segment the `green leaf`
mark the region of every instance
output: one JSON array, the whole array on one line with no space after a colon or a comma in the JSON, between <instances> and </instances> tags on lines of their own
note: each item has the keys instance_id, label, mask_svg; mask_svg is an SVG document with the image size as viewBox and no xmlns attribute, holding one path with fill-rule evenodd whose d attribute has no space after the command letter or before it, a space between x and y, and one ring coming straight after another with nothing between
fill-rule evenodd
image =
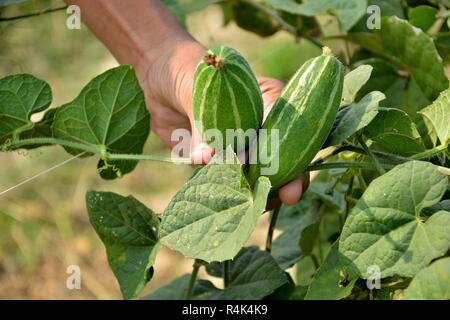
<instances>
[{"instance_id":1,"label":"green leaf","mask_svg":"<svg viewBox=\"0 0 450 320\"><path fill-rule=\"evenodd\" d=\"M390 103L390 95L386 93L392 85L399 79L395 69L393 65L386 61L379 58L372 58L360 61L360 63L372 66L372 70L370 78L358 92L356 99L357 102L369 93L374 91L378 91L382 92L386 94L386 100L380 103L380 107L386 104L393 107Z\"/></svg>"},{"instance_id":2,"label":"green leaf","mask_svg":"<svg viewBox=\"0 0 450 320\"><path fill-rule=\"evenodd\" d=\"M184 299L189 283L191 277L188 273L177 278L168 284L164 286L159 288L154 292L150 294L143 297L142 300L180 300ZM211 294L215 294L219 291L210 281L198 279L195 283L192 298L192 300L204 299L208 299Z\"/></svg>"},{"instance_id":3,"label":"green leaf","mask_svg":"<svg viewBox=\"0 0 450 320\"><path fill-rule=\"evenodd\" d=\"M234 164L214 164L221 157L219 153L210 164L199 170L197 174L181 188L171 201L163 214L160 231L161 243L170 248L179 251L186 257L200 259L209 262L230 260L235 256L246 242L254 229L258 219L265 210L266 203L270 187L269 178L259 178L252 195L242 169L242 165L234 157Z\"/></svg>"},{"instance_id":4,"label":"green leaf","mask_svg":"<svg viewBox=\"0 0 450 320\"><path fill-rule=\"evenodd\" d=\"M343 98L343 104L350 104L354 102L357 94L360 90L368 81L370 79L373 67L369 65L362 65L352 71L345 76L342 100Z\"/></svg>"},{"instance_id":5,"label":"green leaf","mask_svg":"<svg viewBox=\"0 0 450 320\"><path fill-rule=\"evenodd\" d=\"M286 275L273 258L268 252L259 250L257 247L248 247L241 250L234 260L230 262L229 284L227 288L210 296L210 299L229 300L254 300L261 299L269 295L288 281Z\"/></svg>"},{"instance_id":6,"label":"green leaf","mask_svg":"<svg viewBox=\"0 0 450 320\"><path fill-rule=\"evenodd\" d=\"M327 145L332 145L334 146L339 145L354 134L368 125L377 115L380 101L384 100L386 96L382 93L377 91L367 94L361 101L346 108L342 108L339 112L341 114L337 116L338 121L334 125L333 131L331 133Z\"/></svg>"},{"instance_id":7,"label":"green leaf","mask_svg":"<svg viewBox=\"0 0 450 320\"><path fill-rule=\"evenodd\" d=\"M32 115L45 110L49 107L52 101L52 93L49 85L45 82L29 74L19 74L10 76L0 79L0 142L19 134L25 131L33 129L34 124L31 120Z\"/></svg>"},{"instance_id":8,"label":"green leaf","mask_svg":"<svg viewBox=\"0 0 450 320\"><path fill-rule=\"evenodd\" d=\"M409 300L450 300L450 256L436 261L426 268L425 268L418 273L404 292L404 299Z\"/></svg>"},{"instance_id":9,"label":"green leaf","mask_svg":"<svg viewBox=\"0 0 450 320\"><path fill-rule=\"evenodd\" d=\"M436 8L429 6L423 5L422 5L409 9L408 13L409 21L412 25L417 27L425 31L429 30L434 23L436 22L438 11Z\"/></svg>"},{"instance_id":10,"label":"green leaf","mask_svg":"<svg viewBox=\"0 0 450 320\"><path fill-rule=\"evenodd\" d=\"M383 45L390 59L402 65L410 74L424 94L430 101L435 100L442 91L448 88L449 84L447 77L445 75L441 57L439 55L432 39L421 30L413 27L407 21L395 18L383 19L380 33Z\"/></svg>"},{"instance_id":11,"label":"green leaf","mask_svg":"<svg viewBox=\"0 0 450 320\"><path fill-rule=\"evenodd\" d=\"M292 0L268 0L269 4L275 8L281 10L295 14L313 17L314 16L330 14L336 16L338 19L341 27L343 31L347 31L353 27L365 13L367 6L367 0L317 0L311 1L301 4L297 4Z\"/></svg>"},{"instance_id":12,"label":"green leaf","mask_svg":"<svg viewBox=\"0 0 450 320\"><path fill-rule=\"evenodd\" d=\"M441 93L437 100L434 101L431 105L419 112L424 118L430 122L442 145L447 145L450 141L450 88Z\"/></svg>"},{"instance_id":13,"label":"green leaf","mask_svg":"<svg viewBox=\"0 0 450 320\"><path fill-rule=\"evenodd\" d=\"M429 101L433 101L438 97L439 93L448 88L449 84L447 77L445 75L442 59L439 55L432 38L421 30L413 26L406 21L395 17L383 18L381 24L381 29L374 33L355 33L350 35L349 39L356 42L365 48L387 59L399 68L408 72L417 84L419 89Z\"/></svg>"},{"instance_id":14,"label":"green leaf","mask_svg":"<svg viewBox=\"0 0 450 320\"><path fill-rule=\"evenodd\" d=\"M362 278L369 276L367 270L369 266L376 265L380 268L382 277L387 277L395 275L409 277L414 275L433 260L445 254L450 247L450 212L441 211L428 218L421 215L422 209L431 206L439 201L448 187L448 177L440 172L439 168L430 163L418 161L411 161L400 165L373 181L351 211L342 231L339 247L340 252L352 261Z\"/></svg>"},{"instance_id":15,"label":"green leaf","mask_svg":"<svg viewBox=\"0 0 450 320\"><path fill-rule=\"evenodd\" d=\"M410 156L425 151L425 148L422 142L421 137L415 125L407 114L403 111L396 109L380 109L377 116L364 130L364 134L376 143L371 148L379 148L391 153L397 154L405 156Z\"/></svg>"},{"instance_id":16,"label":"green leaf","mask_svg":"<svg viewBox=\"0 0 450 320\"><path fill-rule=\"evenodd\" d=\"M444 200L424 209L423 212L427 215L431 215L439 211L449 211L450 213L450 200Z\"/></svg>"},{"instance_id":17,"label":"green leaf","mask_svg":"<svg viewBox=\"0 0 450 320\"><path fill-rule=\"evenodd\" d=\"M125 197L112 193L91 191L87 193L86 198L87 207L90 221L106 248L109 264L119 283L124 299L134 298L140 293L152 276L153 272L152 266L160 246L158 242L158 231L159 219L150 209L131 196Z\"/></svg>"},{"instance_id":18,"label":"green leaf","mask_svg":"<svg viewBox=\"0 0 450 320\"><path fill-rule=\"evenodd\" d=\"M94 78L81 92L75 100L59 108L55 116L53 127L54 137L73 141L84 144L89 147L97 148L101 152L105 149L111 153L122 153L141 154L150 131L150 115L146 107L144 96L133 69L128 66L121 66L110 70ZM136 167L137 161L110 161L105 169L100 171L100 175L108 180L130 172ZM69 148L65 148L70 154L77 155L81 151ZM98 168L105 167L104 158L99 163Z\"/></svg>"},{"instance_id":19,"label":"green leaf","mask_svg":"<svg viewBox=\"0 0 450 320\"><path fill-rule=\"evenodd\" d=\"M319 232L320 221L316 221L315 223L308 226L304 229L303 230L301 234L299 244L301 251L303 255L310 255L312 252L318 238Z\"/></svg>"},{"instance_id":20,"label":"green leaf","mask_svg":"<svg viewBox=\"0 0 450 320\"><path fill-rule=\"evenodd\" d=\"M271 253L274 258L282 269L287 269L291 267L302 257L303 253L299 244L301 240L304 230L309 226L316 223L319 218L318 203L309 191L308 191L297 205L291 206L283 206L280 212L276 227L284 231L273 241Z\"/></svg>"},{"instance_id":21,"label":"green leaf","mask_svg":"<svg viewBox=\"0 0 450 320\"><path fill-rule=\"evenodd\" d=\"M358 277L353 277L349 278L349 273L346 267L350 262L345 260L348 259L340 253L338 242L336 242L331 248L331 249L324 261L315 274L309 286L308 290L304 299L307 300L338 300L343 299L350 295L357 278ZM343 282L344 278L347 278L348 283Z\"/></svg>"}]
</instances>

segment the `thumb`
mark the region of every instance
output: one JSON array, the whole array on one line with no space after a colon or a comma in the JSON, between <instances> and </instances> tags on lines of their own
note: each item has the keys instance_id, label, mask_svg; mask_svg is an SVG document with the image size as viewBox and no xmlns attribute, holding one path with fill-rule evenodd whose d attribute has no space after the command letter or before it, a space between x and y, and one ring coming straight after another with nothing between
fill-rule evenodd
<instances>
[{"instance_id":1,"label":"thumb","mask_svg":"<svg viewBox=\"0 0 450 320\"><path fill-rule=\"evenodd\" d=\"M209 162L215 154L215 150L208 145L207 143L203 142L201 135L197 129L193 120L190 117L191 129L191 135L192 133L191 141L190 156L192 164L197 165L205 164Z\"/></svg>"}]
</instances>

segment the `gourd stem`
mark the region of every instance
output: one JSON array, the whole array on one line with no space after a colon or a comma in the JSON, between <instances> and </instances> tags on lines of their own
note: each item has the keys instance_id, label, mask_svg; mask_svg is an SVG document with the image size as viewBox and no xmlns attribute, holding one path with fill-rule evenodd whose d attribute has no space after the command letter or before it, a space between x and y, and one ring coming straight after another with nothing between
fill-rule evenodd
<instances>
[{"instance_id":1,"label":"gourd stem","mask_svg":"<svg viewBox=\"0 0 450 320\"><path fill-rule=\"evenodd\" d=\"M280 213L281 205L279 205L273 210L272 215L269 226L266 241L266 251L270 253L272 248L273 236L274 231L279 214Z\"/></svg>"},{"instance_id":2,"label":"gourd stem","mask_svg":"<svg viewBox=\"0 0 450 320\"><path fill-rule=\"evenodd\" d=\"M364 150L374 165L376 169L380 175L383 175L385 172L384 168L382 167L378 160L374 155L370 149L368 147L361 136L358 136L357 140Z\"/></svg>"},{"instance_id":3,"label":"gourd stem","mask_svg":"<svg viewBox=\"0 0 450 320\"><path fill-rule=\"evenodd\" d=\"M195 285L200 267L201 267L202 263L201 261L196 259L194 262L193 267L188 286L185 297L185 300L189 300L192 298L194 290Z\"/></svg>"}]
</instances>

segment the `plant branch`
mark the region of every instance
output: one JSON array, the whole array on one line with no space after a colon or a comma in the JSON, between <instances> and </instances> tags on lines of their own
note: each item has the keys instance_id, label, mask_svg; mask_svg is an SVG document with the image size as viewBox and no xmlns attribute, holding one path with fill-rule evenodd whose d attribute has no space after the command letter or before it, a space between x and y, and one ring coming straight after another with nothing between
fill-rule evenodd
<instances>
[{"instance_id":1,"label":"plant branch","mask_svg":"<svg viewBox=\"0 0 450 320\"><path fill-rule=\"evenodd\" d=\"M31 17L40 16L44 14L55 12L59 11L66 10L68 6L62 6L60 7L47 9L37 12L27 14L11 17L0 17L0 22L13 21L24 19Z\"/></svg>"},{"instance_id":2,"label":"plant branch","mask_svg":"<svg viewBox=\"0 0 450 320\"><path fill-rule=\"evenodd\" d=\"M190 159L158 156L151 155L129 154L112 153L102 150L100 146L91 145L55 138L34 138L15 141L9 141L0 146L0 150L11 150L11 148L18 148L31 145L60 145L66 147L80 150L99 155L102 159L111 161L115 160L146 161L150 161L167 162L181 164L191 164Z\"/></svg>"},{"instance_id":3,"label":"plant branch","mask_svg":"<svg viewBox=\"0 0 450 320\"><path fill-rule=\"evenodd\" d=\"M414 160L419 160L427 158L429 158L440 153L444 151L448 148L448 145L441 145L431 149L427 150L421 153L411 156L411 159Z\"/></svg>"},{"instance_id":4,"label":"plant branch","mask_svg":"<svg viewBox=\"0 0 450 320\"><path fill-rule=\"evenodd\" d=\"M336 162L330 162L324 163L312 164L304 171L314 171L334 169L342 168L355 169L359 169L376 171L377 170L374 164L366 162L354 162L338 161ZM380 164L386 169L392 169L394 166L391 164Z\"/></svg>"},{"instance_id":5,"label":"plant branch","mask_svg":"<svg viewBox=\"0 0 450 320\"><path fill-rule=\"evenodd\" d=\"M278 205L273 211L268 230L266 241L266 251L270 253L272 248L273 236L274 231L279 214L280 213L281 205Z\"/></svg>"},{"instance_id":6,"label":"plant branch","mask_svg":"<svg viewBox=\"0 0 450 320\"><path fill-rule=\"evenodd\" d=\"M194 289L198 274L199 270L203 263L201 261L196 259L194 262L193 267L193 268L189 282L185 297L185 300L189 300L191 299L193 295Z\"/></svg>"}]
</instances>

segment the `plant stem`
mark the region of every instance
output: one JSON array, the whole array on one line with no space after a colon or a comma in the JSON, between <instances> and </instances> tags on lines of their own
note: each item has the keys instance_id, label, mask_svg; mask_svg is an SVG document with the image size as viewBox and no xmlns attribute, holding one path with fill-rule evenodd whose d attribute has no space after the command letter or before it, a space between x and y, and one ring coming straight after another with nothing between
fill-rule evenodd
<instances>
[{"instance_id":1,"label":"plant stem","mask_svg":"<svg viewBox=\"0 0 450 320\"><path fill-rule=\"evenodd\" d=\"M353 190L354 181L354 177L353 175L350 179L349 185L345 195L346 206L344 216L343 222L341 226L341 231L343 227L348 216L350 209L350 199L349 199Z\"/></svg>"},{"instance_id":2,"label":"plant stem","mask_svg":"<svg viewBox=\"0 0 450 320\"><path fill-rule=\"evenodd\" d=\"M358 136L357 139L360 144L364 150L371 160L380 175L383 175L385 172L384 168L381 165L374 155L368 147L361 136Z\"/></svg>"},{"instance_id":3,"label":"plant stem","mask_svg":"<svg viewBox=\"0 0 450 320\"><path fill-rule=\"evenodd\" d=\"M167 162L181 164L191 164L190 159L148 155L132 154L122 154L106 152L102 152L100 146L91 145L55 138L50 138L45 137L41 138L33 138L7 142L0 146L0 150L14 148L18 148L29 145L60 145L66 147L80 150L99 155L106 160L129 160L140 161L138 160L150 161Z\"/></svg>"},{"instance_id":4,"label":"plant stem","mask_svg":"<svg viewBox=\"0 0 450 320\"><path fill-rule=\"evenodd\" d=\"M0 16L0 22L13 21L27 18L31 17L40 16L44 14L50 13L58 11L66 10L68 6L61 6L61 7L46 9L41 11L28 14L21 15L12 17L5 17L1 18Z\"/></svg>"},{"instance_id":5,"label":"plant stem","mask_svg":"<svg viewBox=\"0 0 450 320\"><path fill-rule=\"evenodd\" d=\"M194 262L193 267L193 268L188 286L185 297L185 300L190 300L192 297L195 285L200 267L201 267L202 263L201 261L196 259Z\"/></svg>"},{"instance_id":6,"label":"plant stem","mask_svg":"<svg viewBox=\"0 0 450 320\"><path fill-rule=\"evenodd\" d=\"M362 169L365 170L376 170L376 168L373 163L363 162L353 162L339 161L337 162L331 162L315 164L311 164L305 171L314 171L334 169L343 168ZM390 169L394 166L390 164L382 164L383 168Z\"/></svg>"},{"instance_id":7,"label":"plant stem","mask_svg":"<svg viewBox=\"0 0 450 320\"><path fill-rule=\"evenodd\" d=\"M229 260L225 260L223 266L223 274L224 284L224 288L227 288L229 285L229 276L230 262Z\"/></svg>"},{"instance_id":8,"label":"plant stem","mask_svg":"<svg viewBox=\"0 0 450 320\"><path fill-rule=\"evenodd\" d=\"M317 270L320 266L320 264L316 255L315 254L311 254L310 256L316 269Z\"/></svg>"},{"instance_id":9,"label":"plant stem","mask_svg":"<svg viewBox=\"0 0 450 320\"><path fill-rule=\"evenodd\" d=\"M280 213L281 205L280 205L274 209L272 215L269 226L266 241L266 251L270 253L272 248L273 236L274 231L279 214Z\"/></svg>"},{"instance_id":10,"label":"plant stem","mask_svg":"<svg viewBox=\"0 0 450 320\"><path fill-rule=\"evenodd\" d=\"M421 153L411 156L411 159L414 160L419 160L427 158L429 158L444 151L448 148L448 145L441 145L431 149L427 150Z\"/></svg>"}]
</instances>

